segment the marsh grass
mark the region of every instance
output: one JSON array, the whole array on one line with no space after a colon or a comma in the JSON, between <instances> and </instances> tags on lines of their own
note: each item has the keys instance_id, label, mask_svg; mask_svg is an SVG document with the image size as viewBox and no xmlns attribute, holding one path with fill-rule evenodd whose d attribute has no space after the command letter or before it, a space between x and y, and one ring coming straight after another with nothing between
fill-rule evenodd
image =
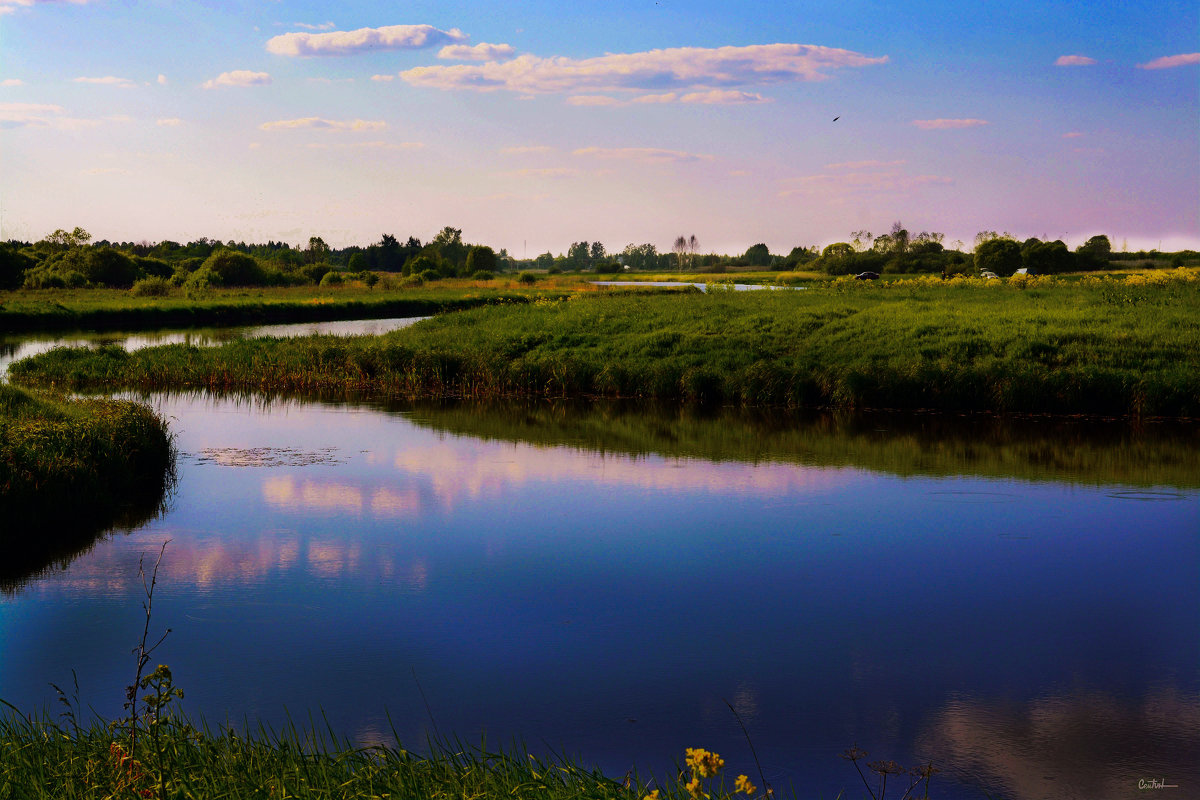
<instances>
[{"instance_id":1,"label":"marsh grass","mask_svg":"<svg viewBox=\"0 0 1200 800\"><path fill-rule=\"evenodd\" d=\"M158 512L174 479L174 447L166 422L143 404L109 399L72 399L32 393L13 386L0 384L0 519L5 520L0 532L5 562L0 567L0 589L19 582L24 576L86 549L99 531L121 522L134 523Z\"/></svg>"},{"instance_id":2,"label":"marsh grass","mask_svg":"<svg viewBox=\"0 0 1200 800\"><path fill-rule=\"evenodd\" d=\"M917 409L1137 416L1200 417L1200 282L1192 270L1158 283L1142 279L1016 282L912 279L883 283L836 281L802 292L751 292L592 293L448 313L380 337L313 337L271 341L250 339L207 350L176 344L127 354L111 347L92 352L58 350L14 364L13 380L70 387L187 388L263 391L352 391L411 397L590 397L656 399L703 406Z\"/></svg>"}]
</instances>

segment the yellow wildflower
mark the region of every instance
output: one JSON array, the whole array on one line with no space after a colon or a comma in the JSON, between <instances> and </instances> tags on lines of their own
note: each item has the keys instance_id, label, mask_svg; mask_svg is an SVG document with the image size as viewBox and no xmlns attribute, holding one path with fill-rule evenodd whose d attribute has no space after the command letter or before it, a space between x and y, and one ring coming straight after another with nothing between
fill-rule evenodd
<instances>
[{"instance_id":1,"label":"yellow wildflower","mask_svg":"<svg viewBox=\"0 0 1200 800\"><path fill-rule=\"evenodd\" d=\"M700 791L700 781L699 777L693 777L685 786L686 789L693 798L708 798L705 794Z\"/></svg>"},{"instance_id":2,"label":"yellow wildflower","mask_svg":"<svg viewBox=\"0 0 1200 800\"><path fill-rule=\"evenodd\" d=\"M660 800L660 789L655 789L645 796L642 800Z\"/></svg>"},{"instance_id":3,"label":"yellow wildflower","mask_svg":"<svg viewBox=\"0 0 1200 800\"><path fill-rule=\"evenodd\" d=\"M757 787L752 784L746 775L743 774L738 776L735 781L735 791L744 793L748 795L752 795L757 791Z\"/></svg>"},{"instance_id":4,"label":"yellow wildflower","mask_svg":"<svg viewBox=\"0 0 1200 800\"><path fill-rule=\"evenodd\" d=\"M701 777L714 777L723 767L725 762L719 755L701 748L687 748L685 760L687 765L693 772Z\"/></svg>"}]
</instances>

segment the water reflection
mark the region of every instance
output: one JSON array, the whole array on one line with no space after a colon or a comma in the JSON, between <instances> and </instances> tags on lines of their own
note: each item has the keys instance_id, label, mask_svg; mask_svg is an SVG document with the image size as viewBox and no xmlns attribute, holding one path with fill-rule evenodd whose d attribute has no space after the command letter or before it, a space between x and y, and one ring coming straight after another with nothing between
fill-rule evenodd
<instances>
[{"instance_id":1,"label":"water reflection","mask_svg":"<svg viewBox=\"0 0 1200 800\"><path fill-rule=\"evenodd\" d=\"M1025 704L957 697L938 712L923 745L937 754L963 779L996 789L1015 800L1041 800L1050 796L1062 800L1086 800L1145 796L1146 784L1152 779L1175 785L1178 797L1190 797L1200 792L1200 698L1171 687L1156 689L1141 697L1123 698L1099 691L1046 696Z\"/></svg>"}]
</instances>

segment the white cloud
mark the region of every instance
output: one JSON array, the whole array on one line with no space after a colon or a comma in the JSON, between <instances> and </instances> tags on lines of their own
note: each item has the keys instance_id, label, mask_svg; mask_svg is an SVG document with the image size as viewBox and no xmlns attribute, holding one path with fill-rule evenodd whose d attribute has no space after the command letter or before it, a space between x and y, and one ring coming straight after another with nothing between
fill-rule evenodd
<instances>
[{"instance_id":1,"label":"white cloud","mask_svg":"<svg viewBox=\"0 0 1200 800\"><path fill-rule=\"evenodd\" d=\"M235 70L222 73L216 78L208 80L202 84L202 88L211 89L224 86L233 87L247 87L259 85L266 85L272 83L272 78L268 73L245 70Z\"/></svg>"},{"instance_id":2,"label":"white cloud","mask_svg":"<svg viewBox=\"0 0 1200 800\"><path fill-rule=\"evenodd\" d=\"M466 40L467 36L457 29L446 31L424 25L400 25L323 33L288 33L271 38L266 44L266 49L273 54L292 56L313 56L346 55L373 50L422 48Z\"/></svg>"},{"instance_id":3,"label":"white cloud","mask_svg":"<svg viewBox=\"0 0 1200 800\"><path fill-rule=\"evenodd\" d=\"M612 97L600 95L575 95L567 98L566 101L569 105L578 106L612 106L623 105L622 101Z\"/></svg>"},{"instance_id":4,"label":"white cloud","mask_svg":"<svg viewBox=\"0 0 1200 800\"><path fill-rule=\"evenodd\" d=\"M0 0L0 15L11 13L15 11L19 8L28 8L40 5L45 5L57 2L57 0ZM67 0L72 4L83 5L90 1L88 0Z\"/></svg>"},{"instance_id":5,"label":"white cloud","mask_svg":"<svg viewBox=\"0 0 1200 800\"><path fill-rule=\"evenodd\" d=\"M0 87L14 87L24 85L23 81L19 79L6 79L0 82Z\"/></svg>"},{"instance_id":6,"label":"white cloud","mask_svg":"<svg viewBox=\"0 0 1200 800\"><path fill-rule=\"evenodd\" d=\"M132 174L129 170L115 167L97 167L89 169L83 170L79 174L89 176L98 175L121 174Z\"/></svg>"},{"instance_id":7,"label":"white cloud","mask_svg":"<svg viewBox=\"0 0 1200 800\"><path fill-rule=\"evenodd\" d=\"M33 126L49 126L54 119L65 113L65 109L59 105L26 103L0 103L0 128L9 128Z\"/></svg>"},{"instance_id":8,"label":"white cloud","mask_svg":"<svg viewBox=\"0 0 1200 800\"><path fill-rule=\"evenodd\" d=\"M167 85L168 81L167 77L163 74L159 74L157 77L157 83L160 85Z\"/></svg>"},{"instance_id":9,"label":"white cloud","mask_svg":"<svg viewBox=\"0 0 1200 800\"><path fill-rule=\"evenodd\" d=\"M514 52L513 46L506 44L479 43L473 46L463 45L447 45L439 51L437 58L447 60L476 61L492 61L510 58Z\"/></svg>"},{"instance_id":10,"label":"white cloud","mask_svg":"<svg viewBox=\"0 0 1200 800\"><path fill-rule=\"evenodd\" d=\"M377 74L371 76L371 81L386 82L390 82L395 80L395 76L386 74Z\"/></svg>"},{"instance_id":11,"label":"white cloud","mask_svg":"<svg viewBox=\"0 0 1200 800\"><path fill-rule=\"evenodd\" d=\"M1151 70L1171 68L1195 64L1200 64L1200 52L1196 53L1182 54L1157 58L1147 63L1138 65L1139 68Z\"/></svg>"},{"instance_id":12,"label":"white cloud","mask_svg":"<svg viewBox=\"0 0 1200 800\"><path fill-rule=\"evenodd\" d=\"M685 94L678 99L682 103L713 104L732 104L763 103L772 102L770 98L765 98L760 94L734 90L714 90Z\"/></svg>"},{"instance_id":13,"label":"white cloud","mask_svg":"<svg viewBox=\"0 0 1200 800\"><path fill-rule=\"evenodd\" d=\"M1081 55L1064 55L1057 58L1055 62L1055 66L1089 66L1097 63L1096 59Z\"/></svg>"},{"instance_id":14,"label":"white cloud","mask_svg":"<svg viewBox=\"0 0 1200 800\"><path fill-rule=\"evenodd\" d=\"M972 118L958 119L950 119L940 118L929 120L916 120L912 121L912 125L925 130L946 129L959 129L986 125L990 123L985 120Z\"/></svg>"},{"instance_id":15,"label":"white cloud","mask_svg":"<svg viewBox=\"0 0 1200 800\"><path fill-rule=\"evenodd\" d=\"M373 149L396 150L411 150L425 147L424 142L388 142L380 140L372 140L374 141L356 142L321 143L310 143L306 146L313 149Z\"/></svg>"},{"instance_id":16,"label":"white cloud","mask_svg":"<svg viewBox=\"0 0 1200 800\"><path fill-rule=\"evenodd\" d=\"M77 77L71 80L77 83L114 86L120 88L133 88L136 84L132 80L113 76L106 76L102 77Z\"/></svg>"},{"instance_id":17,"label":"white cloud","mask_svg":"<svg viewBox=\"0 0 1200 800\"><path fill-rule=\"evenodd\" d=\"M700 48L696 47L676 48L626 54L610 54L585 60L563 57L543 58L525 54L507 62L491 62L479 65L423 66L400 72L400 77L414 85L443 89L504 90L531 94L612 91L680 90L684 89L703 90L794 81L815 81L827 79L829 70L886 63L888 56L872 57L841 49L799 44L772 44L740 47Z\"/></svg>"},{"instance_id":18,"label":"white cloud","mask_svg":"<svg viewBox=\"0 0 1200 800\"><path fill-rule=\"evenodd\" d=\"M179 118L161 118L155 121L158 126L169 127L174 127L182 125L183 120Z\"/></svg>"},{"instance_id":19,"label":"white cloud","mask_svg":"<svg viewBox=\"0 0 1200 800\"><path fill-rule=\"evenodd\" d=\"M713 156L705 154L695 154L686 152L655 148L611 148L589 147L574 150L573 155L608 159L631 160L646 163L684 163L713 160Z\"/></svg>"},{"instance_id":20,"label":"white cloud","mask_svg":"<svg viewBox=\"0 0 1200 800\"><path fill-rule=\"evenodd\" d=\"M543 153L551 151L551 147L544 145L528 145L524 146L517 146L502 148L500 152L507 155L514 155Z\"/></svg>"},{"instance_id":21,"label":"white cloud","mask_svg":"<svg viewBox=\"0 0 1200 800\"><path fill-rule=\"evenodd\" d=\"M513 177L538 177L559 178L572 177L581 174L580 170L572 168L556 167L554 168L531 168L521 169L505 173L501 173L502 176Z\"/></svg>"},{"instance_id":22,"label":"white cloud","mask_svg":"<svg viewBox=\"0 0 1200 800\"><path fill-rule=\"evenodd\" d=\"M886 161L870 160L831 163L825 165L825 169L859 169L886 168L904 165L906 161L905 159Z\"/></svg>"},{"instance_id":23,"label":"white cloud","mask_svg":"<svg viewBox=\"0 0 1200 800\"><path fill-rule=\"evenodd\" d=\"M306 80L311 83L330 85L342 83L352 83L356 80L353 78L340 78L336 79L325 77L311 77Z\"/></svg>"},{"instance_id":24,"label":"white cloud","mask_svg":"<svg viewBox=\"0 0 1200 800\"><path fill-rule=\"evenodd\" d=\"M359 132L387 128L386 123L382 121L369 121L358 119L347 121L330 120L316 117L267 122L259 126L261 130L286 130L309 129L333 131L344 131Z\"/></svg>"},{"instance_id":25,"label":"white cloud","mask_svg":"<svg viewBox=\"0 0 1200 800\"><path fill-rule=\"evenodd\" d=\"M331 20L317 25L298 22L293 23L294 27L302 28L306 30L317 31L324 31L331 30L337 26Z\"/></svg>"},{"instance_id":26,"label":"white cloud","mask_svg":"<svg viewBox=\"0 0 1200 800\"><path fill-rule=\"evenodd\" d=\"M952 178L934 175L909 175L899 170L827 173L805 176L785 181L793 186L779 191L779 197L819 195L823 197L840 198L885 195L908 194L923 187L954 184Z\"/></svg>"}]
</instances>

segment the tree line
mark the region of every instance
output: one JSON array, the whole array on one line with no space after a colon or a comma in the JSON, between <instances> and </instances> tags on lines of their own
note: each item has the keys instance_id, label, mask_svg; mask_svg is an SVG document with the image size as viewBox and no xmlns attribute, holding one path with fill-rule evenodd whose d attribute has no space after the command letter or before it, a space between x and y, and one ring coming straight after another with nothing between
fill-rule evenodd
<instances>
[{"instance_id":1,"label":"tree line","mask_svg":"<svg viewBox=\"0 0 1200 800\"><path fill-rule=\"evenodd\" d=\"M863 229L823 248L796 246L787 255L771 253L766 243L756 243L740 254L701 253L697 236L677 236L670 252L660 252L653 243L630 244L612 253L600 241L574 241L563 255L547 252L526 260L515 259L504 249L463 242L461 229L446 226L425 244L412 235L403 241L387 232L371 245L332 248L316 235L304 246L272 241L260 245L202 238L183 244L168 240L155 243L96 241L83 228L59 229L37 242L0 242L0 288L73 288L93 286L128 287L143 281L147 290L180 286L199 292L218 286L336 284L351 278L373 285L380 273L396 273L420 282L450 277L490 278L497 272L534 269L551 272L685 271L719 273L738 267L779 270L808 270L840 275L863 273L940 273L945 276L990 272L1005 277L1022 268L1037 275L1101 269L1116 260L1162 261L1177 266L1197 259L1193 250L1174 254L1114 252L1107 235L1094 236L1072 251L1060 240L1018 239L1007 233L981 231L968 251L960 241L946 248L942 232L911 233L897 221L886 234L875 235Z\"/></svg>"}]
</instances>

